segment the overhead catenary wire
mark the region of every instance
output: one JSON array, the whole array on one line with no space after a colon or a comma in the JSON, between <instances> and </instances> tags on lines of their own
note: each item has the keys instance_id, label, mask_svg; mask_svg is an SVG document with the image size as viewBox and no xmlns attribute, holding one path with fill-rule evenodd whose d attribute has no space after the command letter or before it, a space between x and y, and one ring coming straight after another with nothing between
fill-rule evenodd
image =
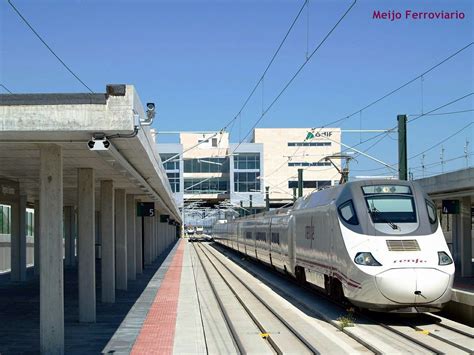
<instances>
[{"instance_id":1,"label":"overhead catenary wire","mask_svg":"<svg viewBox=\"0 0 474 355\"><path fill-rule=\"evenodd\" d=\"M66 69L71 74L89 91L93 94L94 93L92 89L87 85L85 83L58 55L43 38L33 27L12 2L11 0L7 0L9 4L12 8L23 21L35 35L51 53Z\"/></svg>"},{"instance_id":2,"label":"overhead catenary wire","mask_svg":"<svg viewBox=\"0 0 474 355\"><path fill-rule=\"evenodd\" d=\"M424 150L408 158L408 160L411 160L418 157L435 148L439 146L450 139L456 136L474 124L474 122L470 122L470 123L453 133L447 137L439 141L435 144Z\"/></svg>"},{"instance_id":3,"label":"overhead catenary wire","mask_svg":"<svg viewBox=\"0 0 474 355\"><path fill-rule=\"evenodd\" d=\"M466 45L443 59L430 67L415 77L402 84L391 90L387 93L356 110L350 114L329 122L324 124L319 127L319 132L323 129L327 127L335 124L340 123L358 114L361 119L362 110L363 111L373 106L401 90L409 85L442 65L472 46L474 42L471 42ZM432 115L445 115L462 113L467 112L473 111L471 109L467 110L443 113L436 114L423 112L420 114L412 114L408 116L416 116L418 117ZM373 137L368 140L374 139L380 136L380 134ZM366 142L361 140L358 145L360 145ZM300 147L298 147L295 152L295 154L299 151ZM392 130L397 128L393 127ZM274 174L278 169L273 172ZM360 120L360 126L362 123Z\"/></svg>"},{"instance_id":4,"label":"overhead catenary wire","mask_svg":"<svg viewBox=\"0 0 474 355\"><path fill-rule=\"evenodd\" d=\"M330 29L304 62L300 66L294 74L290 79L284 86L256 121L249 131L239 143L236 148L237 149L242 143L251 133L253 130L261 121L288 88L298 76L306 65L318 51L331 35L343 20L349 12L350 12L357 2L357 0L354 0L352 3L331 29Z\"/></svg>"},{"instance_id":5,"label":"overhead catenary wire","mask_svg":"<svg viewBox=\"0 0 474 355\"><path fill-rule=\"evenodd\" d=\"M239 118L239 136L240 136L242 113L245 108L250 100L253 96L265 77L284 44L289 35L294 27L304 9L306 4L310 0L305 0L299 10L278 46L266 66L262 74L260 75L258 80L241 106L236 115L225 124L220 130L207 139L211 139L215 137L220 133L226 131L231 124ZM195 148L204 143L203 141L187 149L181 153L174 156L164 162L165 163ZM262 106L263 104L263 88L262 90Z\"/></svg>"},{"instance_id":6,"label":"overhead catenary wire","mask_svg":"<svg viewBox=\"0 0 474 355\"><path fill-rule=\"evenodd\" d=\"M10 94L13 94L13 92L8 89L4 84L0 84L0 88L1 87Z\"/></svg>"}]
</instances>

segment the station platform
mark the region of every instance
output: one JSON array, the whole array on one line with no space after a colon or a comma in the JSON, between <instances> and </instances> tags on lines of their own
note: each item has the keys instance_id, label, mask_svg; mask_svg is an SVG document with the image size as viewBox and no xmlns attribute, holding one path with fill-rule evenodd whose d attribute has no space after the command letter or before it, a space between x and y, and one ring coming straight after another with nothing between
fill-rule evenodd
<instances>
[{"instance_id":1,"label":"station platform","mask_svg":"<svg viewBox=\"0 0 474 355\"><path fill-rule=\"evenodd\" d=\"M452 300L443 311L444 315L462 322L474 328L474 277L464 277L466 278L456 277L454 283Z\"/></svg>"}]
</instances>

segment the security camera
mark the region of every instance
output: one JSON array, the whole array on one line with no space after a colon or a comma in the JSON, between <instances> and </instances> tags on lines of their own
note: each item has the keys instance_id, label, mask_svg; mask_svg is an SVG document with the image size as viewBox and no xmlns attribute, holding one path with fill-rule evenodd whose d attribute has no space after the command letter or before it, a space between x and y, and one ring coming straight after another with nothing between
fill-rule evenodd
<instances>
[{"instance_id":1,"label":"security camera","mask_svg":"<svg viewBox=\"0 0 474 355\"><path fill-rule=\"evenodd\" d=\"M146 113L149 120L153 119L155 116L155 104L153 103L147 103L146 105L147 109Z\"/></svg>"},{"instance_id":2,"label":"security camera","mask_svg":"<svg viewBox=\"0 0 474 355\"><path fill-rule=\"evenodd\" d=\"M87 145L88 145L89 150L94 151L101 151L108 150L110 146L110 141L108 141L105 137L99 138L94 138L93 136L92 140L88 141Z\"/></svg>"}]
</instances>

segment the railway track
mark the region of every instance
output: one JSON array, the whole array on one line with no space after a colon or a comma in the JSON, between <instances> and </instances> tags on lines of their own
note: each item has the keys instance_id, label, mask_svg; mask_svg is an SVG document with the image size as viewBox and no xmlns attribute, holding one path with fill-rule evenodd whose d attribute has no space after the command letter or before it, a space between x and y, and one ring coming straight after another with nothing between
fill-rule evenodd
<instances>
[{"instance_id":1,"label":"railway track","mask_svg":"<svg viewBox=\"0 0 474 355\"><path fill-rule=\"evenodd\" d=\"M375 353L401 352L406 353L436 353L459 354L474 354L474 342L472 328L431 314L418 316L407 319L399 315L371 313L355 313L356 318L351 326L344 326L340 319L347 311L340 305L320 294L297 285L277 272L256 262L243 260L232 251L228 254L222 247L212 248L208 245L201 248L205 248L217 258L229 258L235 263L235 267L239 266L269 286L285 298L290 299L300 307L315 316L319 317L340 330ZM230 264L225 267L231 268Z\"/></svg>"},{"instance_id":2,"label":"railway track","mask_svg":"<svg viewBox=\"0 0 474 355\"><path fill-rule=\"evenodd\" d=\"M260 338L267 344L267 348L265 352L281 354L290 352L302 354L319 354L319 351L303 337L284 319L237 277L226 268L218 267L223 265L216 257L199 245L194 244L194 250L210 284L221 311L226 321L230 331L235 341L236 346L241 354L247 353L256 345L251 326L242 332L237 323L242 321L241 319L236 321L230 315L228 310L230 299L223 300L222 295L225 295L222 289L220 291L218 284L224 284L234 297L234 299L252 321L254 325L258 330ZM254 343L249 347L249 340ZM216 277L220 278L216 285Z\"/></svg>"}]
</instances>

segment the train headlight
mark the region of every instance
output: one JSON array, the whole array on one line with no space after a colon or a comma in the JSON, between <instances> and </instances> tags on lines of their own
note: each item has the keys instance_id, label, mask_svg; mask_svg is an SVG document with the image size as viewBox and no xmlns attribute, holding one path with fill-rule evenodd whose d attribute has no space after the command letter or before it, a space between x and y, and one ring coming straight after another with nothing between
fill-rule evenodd
<instances>
[{"instance_id":1,"label":"train headlight","mask_svg":"<svg viewBox=\"0 0 474 355\"><path fill-rule=\"evenodd\" d=\"M448 265L453 263L453 261L449 255L445 252L444 251L440 251L439 253L438 251L438 264L441 265Z\"/></svg>"},{"instance_id":2,"label":"train headlight","mask_svg":"<svg viewBox=\"0 0 474 355\"><path fill-rule=\"evenodd\" d=\"M354 259L354 261L356 264L368 266L382 266L373 256L370 252L360 252L358 253L357 253Z\"/></svg>"}]
</instances>

